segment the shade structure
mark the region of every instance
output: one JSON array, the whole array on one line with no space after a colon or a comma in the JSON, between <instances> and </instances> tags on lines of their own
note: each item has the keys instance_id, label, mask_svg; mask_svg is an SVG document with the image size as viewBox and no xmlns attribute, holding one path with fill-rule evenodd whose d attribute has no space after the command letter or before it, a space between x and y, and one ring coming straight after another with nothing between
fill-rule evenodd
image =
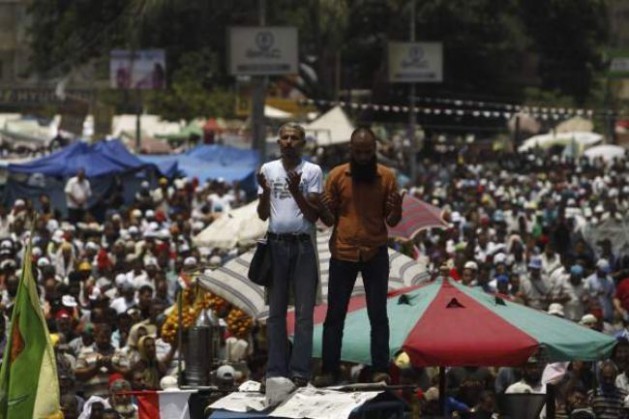
<instances>
[{"instance_id":1,"label":"shade structure","mask_svg":"<svg viewBox=\"0 0 629 419\"><path fill-rule=\"evenodd\" d=\"M193 243L198 246L215 247L223 249L231 249L239 245L253 244L258 239L264 236L267 229L267 222L260 220L257 214L258 199L242 207L233 210L222 215L211 223L210 225L193 238Z\"/></svg>"},{"instance_id":2,"label":"shade structure","mask_svg":"<svg viewBox=\"0 0 629 419\"><path fill-rule=\"evenodd\" d=\"M518 149L519 152L526 152L539 147L543 149L547 149L557 145L562 146L573 145L579 150L589 147L602 142L604 137L598 133L574 131L573 132L550 133L537 135L526 139L522 145Z\"/></svg>"},{"instance_id":3,"label":"shade structure","mask_svg":"<svg viewBox=\"0 0 629 419\"><path fill-rule=\"evenodd\" d=\"M591 159L601 158L606 161L612 161L616 158L623 158L627 153L627 149L616 145L608 144L604 144L589 148L583 153L587 158Z\"/></svg>"},{"instance_id":4,"label":"shade structure","mask_svg":"<svg viewBox=\"0 0 629 419\"><path fill-rule=\"evenodd\" d=\"M265 303L264 288L253 283L247 278L247 273L254 251L251 250L228 262L223 266L215 270L209 270L199 276L199 285L211 292L220 296L241 309L254 318L261 319L268 317L268 307ZM425 282L430 278L425 266L399 252L389 249L390 272L389 277L389 289L394 290ZM317 240L317 246L321 278L322 297L323 301L327 301L327 289L330 254L328 244L330 237L330 232L318 233ZM363 280L358 280L352 295L359 295L364 294Z\"/></svg>"},{"instance_id":5,"label":"shade structure","mask_svg":"<svg viewBox=\"0 0 629 419\"><path fill-rule=\"evenodd\" d=\"M443 211L439 208L423 201L408 194L404 194L402 205L402 218L396 227L388 227L390 237L396 237L406 239L411 239L422 230L430 228L447 228L448 224L442 217Z\"/></svg>"},{"instance_id":6,"label":"shade structure","mask_svg":"<svg viewBox=\"0 0 629 419\"><path fill-rule=\"evenodd\" d=\"M390 328L390 349L392 355L403 348L415 366L515 366L523 364L533 354L540 351L543 357L550 362L574 360L596 360L608 357L615 344L615 339L567 320L486 294L480 290L462 285L450 279L444 281L440 279L424 285L391 292L388 299L388 312ZM344 361L370 364L369 324L363 296L352 298L345 324L341 357ZM315 315L314 356L321 356L322 321L320 313L325 312L325 307L319 307L319 316Z\"/></svg>"}]
</instances>

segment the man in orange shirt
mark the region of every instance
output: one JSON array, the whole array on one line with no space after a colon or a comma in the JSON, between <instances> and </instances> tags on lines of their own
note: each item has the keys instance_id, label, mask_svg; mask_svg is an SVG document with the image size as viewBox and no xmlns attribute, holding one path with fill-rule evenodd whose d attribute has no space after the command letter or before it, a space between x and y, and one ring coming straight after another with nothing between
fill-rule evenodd
<instances>
[{"instance_id":1,"label":"man in orange shirt","mask_svg":"<svg viewBox=\"0 0 629 419\"><path fill-rule=\"evenodd\" d=\"M350 142L350 162L333 168L327 180L322 202L329 211L322 211L321 219L328 225L335 226L330 241L331 257L329 270L328 305L323 334L322 373L314 383L321 386L331 385L338 380L341 349L344 324L349 301L358 273L362 273L371 327L371 355L374 381L388 381L389 347L389 327L386 307L388 287L389 263L387 246L388 234L386 225L394 226L399 223L402 213L402 197L398 191L395 175L391 169L377 163L376 154L376 135L368 128L358 128L352 134Z\"/></svg>"}]
</instances>

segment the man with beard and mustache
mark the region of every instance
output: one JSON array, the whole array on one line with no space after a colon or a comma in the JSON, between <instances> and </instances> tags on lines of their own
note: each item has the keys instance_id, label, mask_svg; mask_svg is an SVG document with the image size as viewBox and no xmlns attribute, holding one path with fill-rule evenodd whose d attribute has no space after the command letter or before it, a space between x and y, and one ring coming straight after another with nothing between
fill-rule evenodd
<instances>
[{"instance_id":1,"label":"man with beard and mustache","mask_svg":"<svg viewBox=\"0 0 629 419\"><path fill-rule=\"evenodd\" d=\"M318 270L314 241L315 223L318 217L317 207L322 189L322 172L319 166L303 160L301 155L305 140L305 132L301 126L294 124L285 124L279 130L278 142L282 158L264 164L258 175L260 201L257 210L260 219L270 221L267 237L272 262L272 282L267 288L269 303L269 317L267 321L267 337L269 344L266 379L283 377L291 379L296 386L305 386L311 376L312 337L313 331L313 312L317 292ZM294 293L296 322L294 343L290 354L286 326L286 315L289 302L289 289ZM311 204L307 199L318 198Z\"/></svg>"},{"instance_id":2,"label":"man with beard and mustache","mask_svg":"<svg viewBox=\"0 0 629 419\"><path fill-rule=\"evenodd\" d=\"M389 264L387 245L388 238L387 225L394 226L399 223L402 213L402 197L398 191L395 175L391 169L376 162L376 135L368 128L358 128L352 134L350 142L350 162L333 168L328 177L322 202L329 211L323 211L321 218L328 225L335 225L330 242L331 257L329 266L328 305L323 334L322 375L317 378L315 385L326 386L334 384L339 378L340 358L344 323L349 301L358 273L362 273L371 328L371 353L374 382L389 381L388 371L389 363L389 326L386 306L388 286Z\"/></svg>"}]
</instances>

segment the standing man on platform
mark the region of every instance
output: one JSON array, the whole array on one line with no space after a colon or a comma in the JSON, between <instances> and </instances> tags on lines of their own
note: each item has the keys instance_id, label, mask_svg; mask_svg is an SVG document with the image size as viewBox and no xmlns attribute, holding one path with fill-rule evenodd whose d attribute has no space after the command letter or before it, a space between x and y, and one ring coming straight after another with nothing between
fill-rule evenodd
<instances>
[{"instance_id":1,"label":"standing man on platform","mask_svg":"<svg viewBox=\"0 0 629 419\"><path fill-rule=\"evenodd\" d=\"M64 191L66 195L66 202L68 210L68 216L70 223L74 224L83 221L87 208L87 202L91 195L92 194L89 180L85 176L85 172L84 168L79 168L76 176L72 177L67 182Z\"/></svg>"},{"instance_id":2,"label":"standing man on platform","mask_svg":"<svg viewBox=\"0 0 629 419\"><path fill-rule=\"evenodd\" d=\"M391 169L377 163L376 152L376 136L370 128L358 128L352 134L350 142L350 162L333 168L327 180L321 207L329 210L321 212L321 218L328 225L335 225L330 241L331 257L329 269L328 298L328 308L324 324L322 350L322 375L315 380L315 386L329 386L338 381L344 324L349 301L358 273L362 274L366 295L367 307L371 328L371 353L374 382L389 381L389 326L386 306L388 289L389 261L387 245L388 238L387 225L396 226L402 217L402 197L398 191L395 175Z\"/></svg>"},{"instance_id":3,"label":"standing man on platform","mask_svg":"<svg viewBox=\"0 0 629 419\"><path fill-rule=\"evenodd\" d=\"M285 377L291 379L297 387L305 386L311 377L313 314L318 282L318 270L314 238L315 224L319 214L315 205L309 204L307 198L320 196L322 189L322 172L319 166L303 160L301 156L305 140L305 131L300 125L288 123L280 127L278 142L282 158L264 164L258 174L259 194L258 215L263 220L270 219L267 237L272 261L272 284L268 287L269 317L267 321L268 359L266 378ZM295 327L294 343L290 355L286 325L286 317L289 300L289 292L294 292L296 322Z\"/></svg>"}]
</instances>

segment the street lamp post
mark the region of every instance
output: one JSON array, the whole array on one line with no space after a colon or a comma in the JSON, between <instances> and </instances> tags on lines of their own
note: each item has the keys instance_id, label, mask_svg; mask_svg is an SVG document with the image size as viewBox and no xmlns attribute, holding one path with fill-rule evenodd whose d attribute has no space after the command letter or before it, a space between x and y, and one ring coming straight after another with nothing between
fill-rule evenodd
<instances>
[{"instance_id":1,"label":"street lamp post","mask_svg":"<svg viewBox=\"0 0 629 419\"><path fill-rule=\"evenodd\" d=\"M415 82L411 82L410 85L409 110L409 139L410 143L409 164L411 185L415 185L417 174L417 164L416 159L417 147L415 135L416 129L415 99L416 89ZM410 42L415 42L415 23L416 17L415 0L411 0L410 29Z\"/></svg>"},{"instance_id":2,"label":"street lamp post","mask_svg":"<svg viewBox=\"0 0 629 419\"><path fill-rule=\"evenodd\" d=\"M266 159L266 137L265 132L264 109L266 92L267 76L254 76L254 88L252 100L252 138L253 146L258 149L260 156L260 163L264 163ZM259 0L259 22L260 26L266 26L266 0Z\"/></svg>"}]
</instances>

